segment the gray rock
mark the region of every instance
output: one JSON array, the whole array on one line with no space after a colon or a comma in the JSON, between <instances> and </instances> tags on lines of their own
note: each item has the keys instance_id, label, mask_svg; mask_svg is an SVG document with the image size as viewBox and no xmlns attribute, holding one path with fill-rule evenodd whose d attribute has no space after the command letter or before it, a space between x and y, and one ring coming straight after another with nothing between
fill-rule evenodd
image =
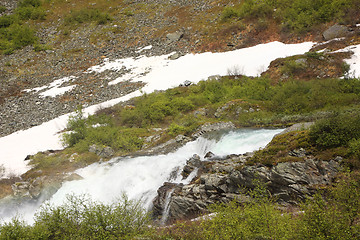
<instances>
[{"instance_id":1,"label":"gray rock","mask_svg":"<svg viewBox=\"0 0 360 240\"><path fill-rule=\"evenodd\" d=\"M202 168L203 167L203 163L200 159L200 156L196 154L194 154L191 158L187 160L186 165L185 165L181 174L183 177L183 179L186 179L189 175L192 172L196 169Z\"/></svg>"},{"instance_id":2,"label":"gray rock","mask_svg":"<svg viewBox=\"0 0 360 240\"><path fill-rule=\"evenodd\" d=\"M323 36L325 40L330 40L336 38L344 37L348 35L349 33L349 31L347 27L342 25L336 24L332 26L325 31L324 30Z\"/></svg>"},{"instance_id":3,"label":"gray rock","mask_svg":"<svg viewBox=\"0 0 360 240\"><path fill-rule=\"evenodd\" d=\"M183 37L184 33L182 32L177 31L177 32L167 34L166 36L167 40L167 43L170 43L178 41Z\"/></svg>"},{"instance_id":4,"label":"gray rock","mask_svg":"<svg viewBox=\"0 0 360 240\"><path fill-rule=\"evenodd\" d=\"M283 130L283 131L276 135L276 136L279 135L285 134L293 131L299 131L311 129L309 128L315 123L313 122L305 122L303 123L297 123Z\"/></svg>"},{"instance_id":5,"label":"gray rock","mask_svg":"<svg viewBox=\"0 0 360 240\"><path fill-rule=\"evenodd\" d=\"M236 128L234 124L231 122L217 122L219 123L214 123L212 124L208 123L203 125L197 129L197 130L193 135L192 133L192 138L195 139L199 137L205 133L214 131L225 130L235 129Z\"/></svg>"},{"instance_id":6,"label":"gray rock","mask_svg":"<svg viewBox=\"0 0 360 240\"><path fill-rule=\"evenodd\" d=\"M112 157L115 153L115 151L110 147L102 147L95 144L94 144L89 147L89 152L92 152L99 156L99 157L108 158Z\"/></svg>"},{"instance_id":7,"label":"gray rock","mask_svg":"<svg viewBox=\"0 0 360 240\"><path fill-rule=\"evenodd\" d=\"M296 204L299 199L303 199L315 193L317 186L330 184L333 179L339 171L339 159L328 161L320 161L312 159L304 149L300 149L295 153L301 155L305 154L307 160L296 162L288 162L280 163L275 166L267 167L259 164L254 166L246 166L244 159L250 157L245 155L237 156L221 161L214 161L202 166L203 168L197 180L189 184L176 187L169 200L169 219L173 220L195 216L197 214L206 212L209 205L218 202L227 202L236 199L242 203L252 201L247 191L255 188L254 179L258 179L266 185L270 193L277 198L278 202L285 205ZM199 161L199 156L195 156L187 161L189 166ZM187 172L191 171L190 167Z\"/></svg>"},{"instance_id":8,"label":"gray rock","mask_svg":"<svg viewBox=\"0 0 360 240\"><path fill-rule=\"evenodd\" d=\"M105 149L104 147L99 155L101 157L105 158L109 158L113 156L115 152L114 151L111 147L105 147Z\"/></svg>"},{"instance_id":9,"label":"gray rock","mask_svg":"<svg viewBox=\"0 0 360 240\"><path fill-rule=\"evenodd\" d=\"M179 58L180 56L180 54L176 52L177 53L175 53L170 56L169 57L170 60L175 60Z\"/></svg>"}]
</instances>

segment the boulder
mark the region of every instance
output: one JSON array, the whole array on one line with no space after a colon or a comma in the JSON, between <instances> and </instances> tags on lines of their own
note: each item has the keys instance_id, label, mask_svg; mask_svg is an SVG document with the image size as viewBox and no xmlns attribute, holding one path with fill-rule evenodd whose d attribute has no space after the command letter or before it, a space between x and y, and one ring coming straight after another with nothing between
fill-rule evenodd
<instances>
[{"instance_id":1,"label":"boulder","mask_svg":"<svg viewBox=\"0 0 360 240\"><path fill-rule=\"evenodd\" d=\"M180 54L176 52L176 53L173 54L168 57L168 59L173 60L174 60L178 59L181 55Z\"/></svg>"},{"instance_id":2,"label":"boulder","mask_svg":"<svg viewBox=\"0 0 360 240\"><path fill-rule=\"evenodd\" d=\"M346 37L349 33L349 31L347 27L342 25L336 24L332 26L325 31L324 30L323 36L325 40L330 40L335 38Z\"/></svg>"},{"instance_id":3,"label":"boulder","mask_svg":"<svg viewBox=\"0 0 360 240\"><path fill-rule=\"evenodd\" d=\"M115 153L115 152L112 148L107 146L108 147L102 147L95 144L94 144L89 147L89 152L92 152L99 156L99 157L108 158L112 157Z\"/></svg>"},{"instance_id":4,"label":"boulder","mask_svg":"<svg viewBox=\"0 0 360 240\"><path fill-rule=\"evenodd\" d=\"M173 33L169 33L166 35L167 41L167 43L170 43L178 41L183 37L184 33L179 31Z\"/></svg>"}]
</instances>

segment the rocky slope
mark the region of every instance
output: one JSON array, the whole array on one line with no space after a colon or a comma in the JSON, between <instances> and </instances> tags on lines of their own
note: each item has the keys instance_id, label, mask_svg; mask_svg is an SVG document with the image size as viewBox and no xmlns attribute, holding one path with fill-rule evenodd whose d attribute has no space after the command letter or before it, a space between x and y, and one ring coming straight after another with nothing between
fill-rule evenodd
<instances>
[{"instance_id":1,"label":"rocky slope","mask_svg":"<svg viewBox=\"0 0 360 240\"><path fill-rule=\"evenodd\" d=\"M136 57L141 54L150 55L159 55L177 51L179 56L189 52L220 51L232 50L272 40L280 40L284 42L297 42L302 41L304 37L281 36L273 25L259 33L255 25L249 24L245 29L237 27L236 23L221 21L221 15L224 7L233 5L228 1L205 1L201 0L183 1L121 1L115 6L112 2L88 4L75 1L67 4L54 2L46 3L47 17L45 21L30 22L37 30L38 41L49 49L35 53L33 46L29 46L10 55L2 55L0 59L0 119L0 137L21 129L25 129L42 123L62 114L73 111L78 105L90 105L121 96L138 88L142 84L135 84L131 82L120 83L116 85L107 84L126 72L109 71L101 74L89 73L85 74L84 71L91 66L101 63L104 58L115 59L129 57ZM69 27L64 22L64 18L74 9L90 8L107 8L114 20L104 25L98 25L91 23L86 23ZM72 76L76 77L69 83L65 83L60 87L76 84L74 89L62 95L54 97L41 97L38 92L28 92L23 90L44 86L58 79ZM0 3L11 12L15 7L17 1L10 1L2 0ZM138 49L152 44L152 49L137 53ZM320 35L312 38L322 39Z\"/></svg>"}]
</instances>

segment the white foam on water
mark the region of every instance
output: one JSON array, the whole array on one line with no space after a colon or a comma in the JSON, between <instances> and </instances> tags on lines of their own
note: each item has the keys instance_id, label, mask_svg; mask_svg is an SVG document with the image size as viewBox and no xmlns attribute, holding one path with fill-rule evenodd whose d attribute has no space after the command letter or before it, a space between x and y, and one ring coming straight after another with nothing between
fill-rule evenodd
<instances>
[{"instance_id":1,"label":"white foam on water","mask_svg":"<svg viewBox=\"0 0 360 240\"><path fill-rule=\"evenodd\" d=\"M266 145L272 138L276 134L282 131L282 129L275 129L271 130L265 129L243 129L227 133L221 137L218 141L201 137L194 141L188 143L175 152L164 155L117 158L105 163L95 163L76 172L84 179L64 183L60 189L50 198L50 204L59 205L65 201L68 194L80 195L85 194L89 196L94 200L105 203L109 203L117 199L125 193L130 199L143 201L143 206L148 209L152 206L152 200L156 197L158 188L166 181L187 183L193 180L189 178L184 181L181 178L181 170L185 166L186 162L193 154L197 154L203 157L209 150L216 154L226 155L235 153L238 154L256 150ZM18 208L18 214L22 216L27 222L32 223L34 214L42 202L41 201L31 204L26 204ZM6 221L10 219L13 215L0 216ZM173 179L170 177L174 171L177 171L177 177Z\"/></svg>"}]
</instances>

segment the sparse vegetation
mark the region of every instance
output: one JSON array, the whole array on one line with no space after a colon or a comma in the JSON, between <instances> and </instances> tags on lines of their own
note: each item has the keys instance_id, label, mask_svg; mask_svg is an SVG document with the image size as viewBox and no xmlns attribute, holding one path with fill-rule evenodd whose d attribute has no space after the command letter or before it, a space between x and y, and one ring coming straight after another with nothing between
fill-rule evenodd
<instances>
[{"instance_id":1,"label":"sparse vegetation","mask_svg":"<svg viewBox=\"0 0 360 240\"><path fill-rule=\"evenodd\" d=\"M223 10L222 19L239 18L249 20L247 21L254 20L275 19L281 24L284 31L290 30L298 33L311 31L313 29L324 23L327 23L331 21L340 21L347 24L354 23L355 17L360 15L360 11L356 6L360 5L358 0L309 0L305 1L301 0L292 1L282 0L263 0L259 1L253 0L245 0L244 2L234 7L227 7Z\"/></svg>"},{"instance_id":2,"label":"sparse vegetation","mask_svg":"<svg viewBox=\"0 0 360 240\"><path fill-rule=\"evenodd\" d=\"M81 24L87 22L95 22L100 25L102 24L106 24L108 22L112 20L112 19L108 13L101 12L99 9L94 9L90 8L88 9L84 9L73 11L65 18L65 24L68 25Z\"/></svg>"},{"instance_id":3,"label":"sparse vegetation","mask_svg":"<svg viewBox=\"0 0 360 240\"><path fill-rule=\"evenodd\" d=\"M12 54L16 49L20 49L26 46L31 45L37 42L37 38L35 35L35 30L28 25L25 21L30 20L44 20L46 15L45 10L41 6L41 2L36 0L24 0L19 2L18 6L15 10L15 13L10 15L5 15L0 17L0 53L7 54Z\"/></svg>"}]
</instances>

